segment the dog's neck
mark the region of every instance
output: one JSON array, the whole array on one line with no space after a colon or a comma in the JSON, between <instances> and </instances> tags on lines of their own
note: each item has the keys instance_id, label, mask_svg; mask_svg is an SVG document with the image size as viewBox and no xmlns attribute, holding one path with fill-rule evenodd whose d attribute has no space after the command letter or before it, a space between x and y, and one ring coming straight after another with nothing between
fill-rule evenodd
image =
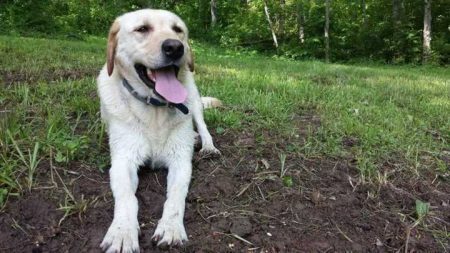
<instances>
[{"instance_id":1,"label":"dog's neck","mask_svg":"<svg viewBox=\"0 0 450 253\"><path fill-rule=\"evenodd\" d=\"M134 98L143 103L150 106L157 106L155 107L166 106L172 108L176 108L184 114L188 114L189 113L189 109L183 104L176 104L161 100L150 95L148 96L143 96L138 93L129 83L126 79L123 79L122 83L123 85Z\"/></svg>"},{"instance_id":2,"label":"dog's neck","mask_svg":"<svg viewBox=\"0 0 450 253\"><path fill-rule=\"evenodd\" d=\"M138 93L143 96L149 96L156 97L156 95L153 90L154 89L151 89L146 85L143 82L135 72L134 68L131 70L126 71L124 67L119 63L117 63L114 72L117 73L117 80L121 80L120 84L122 87L122 80L127 80L127 81L133 88Z\"/></svg>"}]
</instances>

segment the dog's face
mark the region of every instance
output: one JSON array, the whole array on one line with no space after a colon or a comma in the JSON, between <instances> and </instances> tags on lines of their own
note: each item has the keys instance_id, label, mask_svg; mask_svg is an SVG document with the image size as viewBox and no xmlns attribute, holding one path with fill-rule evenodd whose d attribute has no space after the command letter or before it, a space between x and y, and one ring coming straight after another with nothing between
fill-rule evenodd
<instances>
[{"instance_id":1,"label":"dog's face","mask_svg":"<svg viewBox=\"0 0 450 253\"><path fill-rule=\"evenodd\" d=\"M193 71L193 57L188 42L188 31L186 26L182 20L176 15L168 11L160 10L145 9L125 14L117 18L111 27L108 39L107 54L107 69L110 76L113 72L115 65L118 65L128 73L133 73L139 77L143 82L152 87L157 86L156 90L161 89L177 89L176 79L180 68ZM165 84L158 85L158 80L164 81ZM174 102L179 100L176 97Z\"/></svg>"}]
</instances>

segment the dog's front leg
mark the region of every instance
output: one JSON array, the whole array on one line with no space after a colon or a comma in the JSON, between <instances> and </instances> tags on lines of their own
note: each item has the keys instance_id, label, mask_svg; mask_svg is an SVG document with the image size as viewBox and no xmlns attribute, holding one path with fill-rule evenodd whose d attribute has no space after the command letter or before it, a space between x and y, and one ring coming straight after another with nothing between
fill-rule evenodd
<instances>
[{"instance_id":1,"label":"dog's front leg","mask_svg":"<svg viewBox=\"0 0 450 253\"><path fill-rule=\"evenodd\" d=\"M202 147L200 151L201 154L213 154L220 155L220 151L214 146L212 137L210 133L204 120L203 111L203 107L201 98L199 93L196 87L193 93L193 99L192 108L191 108L194 121L195 124L202 143Z\"/></svg>"},{"instance_id":2,"label":"dog's front leg","mask_svg":"<svg viewBox=\"0 0 450 253\"><path fill-rule=\"evenodd\" d=\"M137 217L138 211L138 202L135 194L138 184L138 179L137 172L138 166L135 159L131 159L125 156L121 157L116 157L112 156L112 166L110 170L110 177L111 187L115 202L114 211L114 216L113 221L108 230L100 246L105 252L139 252L139 244L138 240L139 230L139 226Z\"/></svg>"},{"instance_id":3,"label":"dog's front leg","mask_svg":"<svg viewBox=\"0 0 450 253\"><path fill-rule=\"evenodd\" d=\"M164 205L162 217L159 221L153 237L153 241L158 241L158 245L181 245L183 242L188 240L185 230L183 222L185 207L185 199L187 195L190 181L192 168L191 161L192 153L190 156L180 157L177 159L173 159L168 163L167 190L167 199Z\"/></svg>"}]
</instances>

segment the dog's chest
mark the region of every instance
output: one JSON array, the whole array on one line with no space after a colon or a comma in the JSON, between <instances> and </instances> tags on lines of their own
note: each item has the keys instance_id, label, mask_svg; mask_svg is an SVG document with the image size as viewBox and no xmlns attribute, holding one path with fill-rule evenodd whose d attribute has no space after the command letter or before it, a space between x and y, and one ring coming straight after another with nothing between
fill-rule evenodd
<instances>
[{"instance_id":1,"label":"dog's chest","mask_svg":"<svg viewBox=\"0 0 450 253\"><path fill-rule=\"evenodd\" d=\"M175 132L180 131L180 127L182 127L188 121L192 121L191 115L184 115L175 108L170 108L166 106L157 107L150 105L145 105L143 106L138 104L130 108L134 116L134 120L139 128L140 132L153 142L163 142L171 135Z\"/></svg>"}]
</instances>

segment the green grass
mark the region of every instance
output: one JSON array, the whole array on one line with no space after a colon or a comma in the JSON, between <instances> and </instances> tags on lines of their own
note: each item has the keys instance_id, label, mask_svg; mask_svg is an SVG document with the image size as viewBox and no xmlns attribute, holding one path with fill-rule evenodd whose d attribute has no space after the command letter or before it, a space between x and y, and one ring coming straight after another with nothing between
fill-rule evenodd
<instances>
[{"instance_id":1,"label":"green grass","mask_svg":"<svg viewBox=\"0 0 450 253\"><path fill-rule=\"evenodd\" d=\"M386 161L394 163L405 172L419 175L424 171L431 171L443 175L449 172L448 166L441 158L449 155L450 121L450 71L444 68L404 66L377 66L326 64L316 61L299 62L219 49L194 42L196 61L196 78L202 94L218 97L225 102L225 109L206 111L206 120L211 130L221 134L225 131L246 131L255 133L257 145L269 145L275 140L267 140L266 132L284 142L289 151L306 156L342 158L355 160L363 178L374 179ZM77 161L95 164L102 169L107 163L108 156L104 142L104 126L100 123L99 107L93 74L99 70L104 62L105 39L91 38L84 42L0 36L0 70L13 76L24 72L36 82L26 83L2 84L0 88L0 169L0 203L8 193L18 194L32 182L33 175L28 175L23 183L23 175L33 171L29 166L51 161L61 164ZM320 126L307 132L304 142L292 141L302 128L308 127L298 119L303 115L314 115L320 118ZM58 75L73 70L83 73L75 80L62 80ZM350 147L342 144L350 138L356 142ZM278 157L283 150L274 150L274 157Z\"/></svg>"},{"instance_id":2,"label":"green grass","mask_svg":"<svg viewBox=\"0 0 450 253\"><path fill-rule=\"evenodd\" d=\"M103 63L106 47L105 40L94 37L88 37L84 42L51 39L14 37L8 36L0 36L0 56L1 54L0 65L2 71L20 71L20 73L31 75L37 75L44 71L63 71L67 70L90 71L94 70Z\"/></svg>"}]
</instances>

